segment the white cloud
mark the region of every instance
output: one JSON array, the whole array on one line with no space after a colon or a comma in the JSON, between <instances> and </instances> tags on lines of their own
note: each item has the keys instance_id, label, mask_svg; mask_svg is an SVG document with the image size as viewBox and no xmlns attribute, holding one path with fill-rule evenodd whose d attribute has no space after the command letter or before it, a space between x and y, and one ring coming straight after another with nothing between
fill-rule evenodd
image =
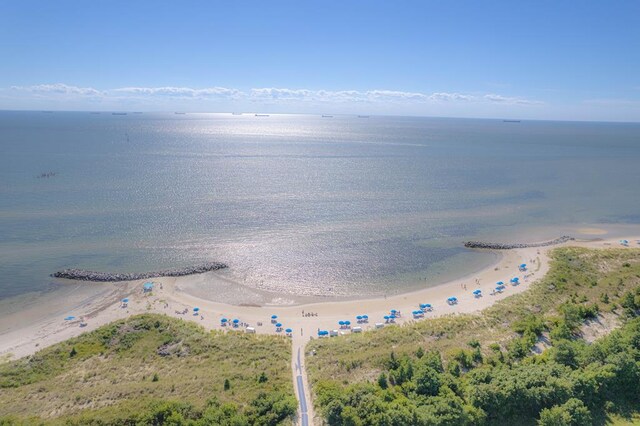
<instances>
[{"instance_id":1,"label":"white cloud","mask_svg":"<svg viewBox=\"0 0 640 426\"><path fill-rule=\"evenodd\" d=\"M202 89L197 89L185 87L174 87L169 86L165 87L128 87L113 89L111 92L122 95L151 96L179 97L186 98L208 98L212 97L231 98L237 97L242 94L239 90L220 87L214 87Z\"/></svg>"},{"instance_id":2,"label":"white cloud","mask_svg":"<svg viewBox=\"0 0 640 426\"><path fill-rule=\"evenodd\" d=\"M366 97L373 101L381 100L379 101L385 101L389 100L394 101L400 101L404 100L409 101L425 101L429 99L429 96L425 94L416 92L409 92L386 90L374 90L366 92Z\"/></svg>"},{"instance_id":3,"label":"white cloud","mask_svg":"<svg viewBox=\"0 0 640 426\"><path fill-rule=\"evenodd\" d=\"M455 93L437 92L439 93L434 93L429 96L429 100L453 102L457 101L473 101L478 99L474 96L470 95L464 95L459 93Z\"/></svg>"},{"instance_id":4,"label":"white cloud","mask_svg":"<svg viewBox=\"0 0 640 426\"><path fill-rule=\"evenodd\" d=\"M90 96L100 96L104 93L93 88L86 88L68 85L61 83L56 83L54 84L45 84L29 86L11 86L10 89L14 91L27 92L37 94L52 94Z\"/></svg>"},{"instance_id":5,"label":"white cloud","mask_svg":"<svg viewBox=\"0 0 640 426\"><path fill-rule=\"evenodd\" d=\"M27 86L14 86L0 91L1 107L6 108L31 104L41 108L53 107L81 109L96 106L114 109L128 108L144 110L167 110L178 109L194 111L207 111L240 109L251 110L257 104L260 109L269 108L284 112L288 111L311 112L319 110L336 111L369 111L378 113L417 114L458 114L465 111L491 112L500 115L498 108L516 105L538 105L543 103L516 97L511 97L493 93L483 94L479 93L439 92L430 93L382 89L362 90L336 90L272 87L253 88L245 90L217 86L201 88L166 86L154 87L142 87L132 86L101 90L89 87L74 86L61 83Z\"/></svg>"},{"instance_id":6,"label":"white cloud","mask_svg":"<svg viewBox=\"0 0 640 426\"><path fill-rule=\"evenodd\" d=\"M542 102L513 97L508 97L500 95L494 94L484 94L484 99L491 102L503 103L508 104L531 105L537 105L542 104Z\"/></svg>"},{"instance_id":7,"label":"white cloud","mask_svg":"<svg viewBox=\"0 0 640 426\"><path fill-rule=\"evenodd\" d=\"M250 90L249 95L252 99L262 100L266 99L271 100L299 100L312 99L314 92L309 90L303 89L272 88L254 88Z\"/></svg>"}]
</instances>

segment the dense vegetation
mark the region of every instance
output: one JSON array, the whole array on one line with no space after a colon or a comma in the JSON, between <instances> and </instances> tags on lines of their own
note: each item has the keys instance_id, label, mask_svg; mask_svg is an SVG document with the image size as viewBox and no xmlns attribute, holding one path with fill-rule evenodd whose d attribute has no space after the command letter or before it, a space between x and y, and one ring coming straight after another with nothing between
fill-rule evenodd
<instances>
[{"instance_id":1,"label":"dense vegetation","mask_svg":"<svg viewBox=\"0 0 640 426\"><path fill-rule=\"evenodd\" d=\"M184 425L265 425L290 424L296 409L290 370L290 343L282 337L248 335L237 333L208 332L196 324L160 315L141 315L113 323L81 336L50 347L23 359L0 365L0 424L46 424L97 425L101 424L144 425L159 424Z\"/></svg>"},{"instance_id":2,"label":"dense vegetation","mask_svg":"<svg viewBox=\"0 0 640 426\"><path fill-rule=\"evenodd\" d=\"M316 340L308 346L308 368L315 395L316 406L329 425L451 425L514 424L575 425L602 424L611 420L623 421L636 415L640 401L640 320L637 316L640 308L640 250L594 250L564 248L554 251L551 271L527 292L510 297L477 315L463 315L438 318L337 339ZM591 343L586 340L595 322L622 324L620 328Z\"/></svg>"}]
</instances>

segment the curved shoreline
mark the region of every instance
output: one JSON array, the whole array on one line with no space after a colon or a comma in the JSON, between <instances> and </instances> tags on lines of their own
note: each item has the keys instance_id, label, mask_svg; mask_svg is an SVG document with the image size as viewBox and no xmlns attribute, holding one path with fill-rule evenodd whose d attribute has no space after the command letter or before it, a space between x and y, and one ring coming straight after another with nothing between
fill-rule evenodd
<instances>
[{"instance_id":1,"label":"curved shoreline","mask_svg":"<svg viewBox=\"0 0 640 426\"><path fill-rule=\"evenodd\" d=\"M561 244L575 240L575 238L566 235L546 242L534 243L497 243L474 241L469 241L464 243L465 248L475 248L482 249L501 250L516 249L527 248L544 247Z\"/></svg>"},{"instance_id":2,"label":"curved shoreline","mask_svg":"<svg viewBox=\"0 0 640 426\"><path fill-rule=\"evenodd\" d=\"M530 284L545 275L550 265L548 255L551 247L504 250L496 263L464 278L406 293L391 296L340 301L315 302L292 306L242 306L202 299L183 291L178 281L185 278L171 277L160 278L160 284L150 293L142 293L141 281L105 284L107 286L83 286L78 288L97 289L89 295L80 295L34 305L0 316L0 325L3 321L8 326L0 335L0 358L10 359L29 355L47 346L67 339L118 319L145 312L156 312L187 320L195 321L209 329L223 330L229 328L220 326L220 318L240 318L243 322L256 325L255 332L262 334L276 334L274 327L269 322L269 316L275 313L283 324L293 329L293 345L302 345L320 329L335 329L338 321L365 313L369 315L372 321L362 329L369 329L393 308L406 313L416 309L417 303L433 303L434 311L429 313L427 317L477 312L513 294L528 290ZM572 242L572 246L599 249L617 245L618 239L613 238L590 241ZM490 294L497 281L507 279L519 275L521 284L517 286L507 286L507 290L500 294ZM63 321L63 315L72 315L86 318L88 326L79 329L77 321ZM530 270L525 273L519 270L518 265L533 259ZM445 304L447 298L452 296L457 297L460 303L452 306ZM478 298L473 296L471 291L479 287L485 296ZM401 318L396 322L403 323L414 321L411 316ZM198 316L191 314L194 305L200 308ZM125 309L121 302L125 297L130 299ZM640 241L640 234L635 233L636 237L627 239ZM182 314L185 308L190 314ZM308 312L314 316L303 315Z\"/></svg>"},{"instance_id":3,"label":"curved shoreline","mask_svg":"<svg viewBox=\"0 0 640 426\"><path fill-rule=\"evenodd\" d=\"M165 277L178 277L214 271L227 268L227 264L216 262L212 262L205 264L174 269L141 273L119 273L119 274L91 271L80 269L67 269L50 274L52 277L79 281L100 282L111 282L132 281L152 278Z\"/></svg>"}]
</instances>

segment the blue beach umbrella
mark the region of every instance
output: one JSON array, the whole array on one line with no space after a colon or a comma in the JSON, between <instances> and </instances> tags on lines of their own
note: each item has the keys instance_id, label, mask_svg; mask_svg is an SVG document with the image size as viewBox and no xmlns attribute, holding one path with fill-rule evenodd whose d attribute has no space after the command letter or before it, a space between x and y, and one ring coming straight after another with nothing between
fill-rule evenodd
<instances>
[{"instance_id":1,"label":"blue beach umbrella","mask_svg":"<svg viewBox=\"0 0 640 426\"><path fill-rule=\"evenodd\" d=\"M75 316L68 316L64 318L64 320L69 321L75 319Z\"/></svg>"},{"instance_id":2,"label":"blue beach umbrella","mask_svg":"<svg viewBox=\"0 0 640 426\"><path fill-rule=\"evenodd\" d=\"M510 282L515 283L519 282L519 278L517 277L515 277L511 279Z\"/></svg>"},{"instance_id":3,"label":"blue beach umbrella","mask_svg":"<svg viewBox=\"0 0 640 426\"><path fill-rule=\"evenodd\" d=\"M364 314L366 315L362 315L363 320L364 319L368 319L369 318L368 315Z\"/></svg>"},{"instance_id":4,"label":"blue beach umbrella","mask_svg":"<svg viewBox=\"0 0 640 426\"><path fill-rule=\"evenodd\" d=\"M123 299L122 300L123 303L128 303L129 301L129 299L127 298L125 298Z\"/></svg>"},{"instance_id":5,"label":"blue beach umbrella","mask_svg":"<svg viewBox=\"0 0 640 426\"><path fill-rule=\"evenodd\" d=\"M291 328L287 328L285 331L287 333L292 333L293 330Z\"/></svg>"},{"instance_id":6,"label":"blue beach umbrella","mask_svg":"<svg viewBox=\"0 0 640 426\"><path fill-rule=\"evenodd\" d=\"M385 315L383 318L386 320L390 319L390 316L389 315Z\"/></svg>"},{"instance_id":7,"label":"blue beach umbrella","mask_svg":"<svg viewBox=\"0 0 640 426\"><path fill-rule=\"evenodd\" d=\"M194 313L195 312L197 312L201 309L197 307L193 308Z\"/></svg>"},{"instance_id":8,"label":"blue beach umbrella","mask_svg":"<svg viewBox=\"0 0 640 426\"><path fill-rule=\"evenodd\" d=\"M520 265L520 268L525 269L527 265L523 263L523 264Z\"/></svg>"},{"instance_id":9,"label":"blue beach umbrella","mask_svg":"<svg viewBox=\"0 0 640 426\"><path fill-rule=\"evenodd\" d=\"M228 319L226 318L221 318L221 323L227 323L228 321Z\"/></svg>"},{"instance_id":10,"label":"blue beach umbrella","mask_svg":"<svg viewBox=\"0 0 640 426\"><path fill-rule=\"evenodd\" d=\"M233 319L233 321L231 321L235 324L238 324L240 322L239 319Z\"/></svg>"},{"instance_id":11,"label":"blue beach umbrella","mask_svg":"<svg viewBox=\"0 0 640 426\"><path fill-rule=\"evenodd\" d=\"M281 323L276 323L275 326L279 328L283 326L282 325Z\"/></svg>"},{"instance_id":12,"label":"blue beach umbrella","mask_svg":"<svg viewBox=\"0 0 640 426\"><path fill-rule=\"evenodd\" d=\"M503 281L500 281L495 284L499 286L504 285L504 282Z\"/></svg>"},{"instance_id":13,"label":"blue beach umbrella","mask_svg":"<svg viewBox=\"0 0 640 426\"><path fill-rule=\"evenodd\" d=\"M345 321L344 322L345 325L349 325L352 323L348 320L347 320Z\"/></svg>"},{"instance_id":14,"label":"blue beach umbrella","mask_svg":"<svg viewBox=\"0 0 640 426\"><path fill-rule=\"evenodd\" d=\"M361 315L357 315L356 318L357 320L361 320L362 318L362 316Z\"/></svg>"},{"instance_id":15,"label":"blue beach umbrella","mask_svg":"<svg viewBox=\"0 0 640 426\"><path fill-rule=\"evenodd\" d=\"M339 326L340 325L344 325L344 321L343 320L339 320L341 321L338 321Z\"/></svg>"},{"instance_id":16,"label":"blue beach umbrella","mask_svg":"<svg viewBox=\"0 0 640 426\"><path fill-rule=\"evenodd\" d=\"M427 304L423 303L422 303L419 305L421 309L427 308L428 306Z\"/></svg>"},{"instance_id":17,"label":"blue beach umbrella","mask_svg":"<svg viewBox=\"0 0 640 426\"><path fill-rule=\"evenodd\" d=\"M389 311L393 314L394 314L398 311L396 309L392 309Z\"/></svg>"},{"instance_id":18,"label":"blue beach umbrella","mask_svg":"<svg viewBox=\"0 0 640 426\"><path fill-rule=\"evenodd\" d=\"M277 315L273 315L272 314L271 319L276 319L279 317Z\"/></svg>"},{"instance_id":19,"label":"blue beach umbrella","mask_svg":"<svg viewBox=\"0 0 640 426\"><path fill-rule=\"evenodd\" d=\"M396 315L392 314L390 316L389 314L389 319L395 319L396 317Z\"/></svg>"}]
</instances>

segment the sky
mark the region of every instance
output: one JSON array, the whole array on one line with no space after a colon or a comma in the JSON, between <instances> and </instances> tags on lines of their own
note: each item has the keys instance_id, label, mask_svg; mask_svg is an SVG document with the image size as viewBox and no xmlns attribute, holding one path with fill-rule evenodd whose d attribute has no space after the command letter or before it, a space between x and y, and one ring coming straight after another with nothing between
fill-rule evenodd
<instances>
[{"instance_id":1,"label":"sky","mask_svg":"<svg viewBox=\"0 0 640 426\"><path fill-rule=\"evenodd\" d=\"M85 1L3 0L0 4L0 109L131 111L332 113L608 121L640 121L640 1L631 1L359 1L355 0L293 1Z\"/></svg>"}]
</instances>

